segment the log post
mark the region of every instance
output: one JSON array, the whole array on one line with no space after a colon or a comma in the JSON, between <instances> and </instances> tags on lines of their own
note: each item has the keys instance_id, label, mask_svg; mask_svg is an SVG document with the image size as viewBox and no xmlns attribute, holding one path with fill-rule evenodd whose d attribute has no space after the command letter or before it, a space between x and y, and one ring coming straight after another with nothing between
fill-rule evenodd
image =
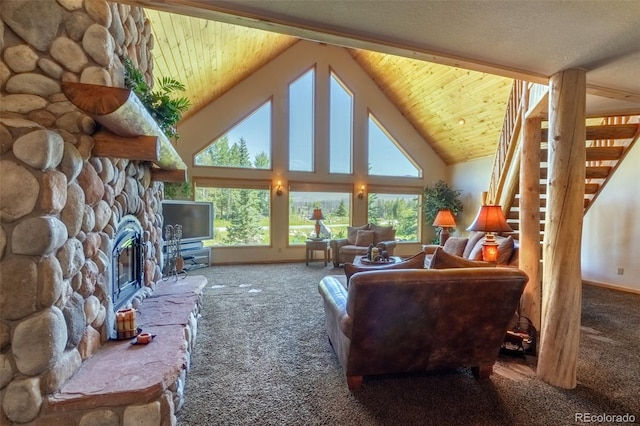
<instances>
[{"instance_id":1,"label":"log post","mask_svg":"<svg viewBox=\"0 0 640 426\"><path fill-rule=\"evenodd\" d=\"M586 156L585 106L586 102L586 73L584 69L569 69L553 75L550 80L547 204L543 250L543 271L540 350L537 367L537 375L541 380L558 387L569 389L575 388L580 333L581 299L582 286L580 256L584 203Z\"/></svg>"},{"instance_id":2,"label":"log post","mask_svg":"<svg viewBox=\"0 0 640 426\"><path fill-rule=\"evenodd\" d=\"M525 288L521 302L521 315L531 320L536 330L540 330L540 311L541 297L540 274L540 256L541 252L540 241L540 184L541 118L537 117L524 120L522 151L520 158L520 218L519 231L520 235L519 266L530 278Z\"/></svg>"}]
</instances>

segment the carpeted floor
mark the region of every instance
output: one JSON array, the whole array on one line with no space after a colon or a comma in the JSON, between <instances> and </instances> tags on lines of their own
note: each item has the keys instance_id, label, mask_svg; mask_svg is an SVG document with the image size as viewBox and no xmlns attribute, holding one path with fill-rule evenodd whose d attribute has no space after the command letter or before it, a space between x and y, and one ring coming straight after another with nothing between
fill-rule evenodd
<instances>
[{"instance_id":1,"label":"carpeted floor","mask_svg":"<svg viewBox=\"0 0 640 426\"><path fill-rule=\"evenodd\" d=\"M583 317L577 388L572 390L557 389L538 380L526 361L517 357L501 356L490 379L476 382L468 369L409 375L366 377L362 389L354 394L348 391L343 373L325 334L322 300L317 290L318 283L325 274L343 274L343 269L321 264L294 264L225 266L213 267L191 272L208 278L203 311L199 324L197 342L186 387L186 403L178 414L179 425L510 425L576 425L576 413L619 415L634 414L636 425L640 420L640 296L585 286L583 293Z\"/></svg>"}]
</instances>

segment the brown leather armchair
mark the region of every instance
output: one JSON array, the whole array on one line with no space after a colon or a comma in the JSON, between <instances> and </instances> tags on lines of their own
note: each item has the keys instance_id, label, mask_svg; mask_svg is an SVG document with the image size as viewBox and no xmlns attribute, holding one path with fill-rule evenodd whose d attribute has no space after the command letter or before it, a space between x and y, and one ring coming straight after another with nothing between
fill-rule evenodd
<instances>
[{"instance_id":1,"label":"brown leather armchair","mask_svg":"<svg viewBox=\"0 0 640 426\"><path fill-rule=\"evenodd\" d=\"M464 367L471 367L475 378L485 378L490 375L508 326L528 279L525 273L515 268L479 267L481 268L397 270L359 272L352 276L346 289L346 277L337 275L324 277L319 284L319 291L323 298L327 331L330 341L346 375L349 389L358 389L362 384L363 376Z\"/></svg>"}]
</instances>

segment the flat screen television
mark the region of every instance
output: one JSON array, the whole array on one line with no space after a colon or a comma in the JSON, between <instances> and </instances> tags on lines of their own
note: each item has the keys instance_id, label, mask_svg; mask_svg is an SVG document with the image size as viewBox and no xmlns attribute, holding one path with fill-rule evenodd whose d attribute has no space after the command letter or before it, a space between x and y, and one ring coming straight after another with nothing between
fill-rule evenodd
<instances>
[{"instance_id":1,"label":"flat screen television","mask_svg":"<svg viewBox=\"0 0 640 426\"><path fill-rule=\"evenodd\" d=\"M178 224L182 225L182 238L181 242L185 243L194 242L198 242L204 240L213 239L213 225L214 217L213 204L209 202L181 201L174 200L165 200L162 202L163 216L163 223L162 228L163 238L165 238L165 226Z\"/></svg>"}]
</instances>

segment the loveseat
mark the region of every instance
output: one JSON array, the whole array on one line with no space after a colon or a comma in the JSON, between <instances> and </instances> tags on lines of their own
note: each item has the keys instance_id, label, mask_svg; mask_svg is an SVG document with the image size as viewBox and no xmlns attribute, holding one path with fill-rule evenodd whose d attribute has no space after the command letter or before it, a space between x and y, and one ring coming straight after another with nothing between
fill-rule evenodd
<instances>
[{"instance_id":1,"label":"loveseat","mask_svg":"<svg viewBox=\"0 0 640 426\"><path fill-rule=\"evenodd\" d=\"M353 262L355 256L366 254L370 243L384 248L391 257L396 246L395 235L395 230L390 226L381 226L374 224L367 224L357 227L348 227L347 232L347 238L337 239L330 240L331 252L334 266L336 267L346 262Z\"/></svg>"},{"instance_id":2,"label":"loveseat","mask_svg":"<svg viewBox=\"0 0 640 426\"><path fill-rule=\"evenodd\" d=\"M346 375L349 390L360 388L364 376L467 367L471 367L475 378L485 378L490 375L508 327L528 279L525 273L515 268L478 267L451 269L381 270L358 272L349 279L342 275L325 276L319 283L319 291L324 301L326 328L330 342Z\"/></svg>"},{"instance_id":3,"label":"loveseat","mask_svg":"<svg viewBox=\"0 0 640 426\"><path fill-rule=\"evenodd\" d=\"M427 255L426 262L428 266L431 257L439 246L445 252L468 260L477 261L482 261L482 246L484 239L485 233L481 232L471 232L468 237L451 237L446 240L444 246L434 245L424 245L423 249ZM506 266L518 267L519 263L519 245L518 240L513 239L513 237L495 236L498 246L498 254L497 265Z\"/></svg>"}]
</instances>

